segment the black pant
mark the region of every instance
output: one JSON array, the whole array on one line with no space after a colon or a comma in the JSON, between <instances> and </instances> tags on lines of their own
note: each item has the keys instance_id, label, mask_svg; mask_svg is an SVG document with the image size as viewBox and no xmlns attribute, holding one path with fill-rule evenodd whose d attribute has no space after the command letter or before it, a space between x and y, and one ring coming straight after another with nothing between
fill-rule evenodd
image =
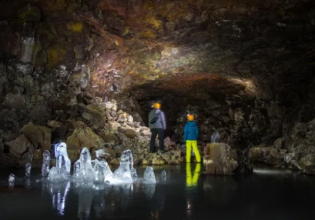
<instances>
[{"instance_id":1,"label":"black pant","mask_svg":"<svg viewBox=\"0 0 315 220\"><path fill-rule=\"evenodd\" d=\"M155 140L158 133L159 143L159 150L163 151L164 149L164 131L163 129L153 128L155 129L151 129L152 135L151 133L150 148L150 152L152 152L152 153L156 151L155 148Z\"/></svg>"}]
</instances>

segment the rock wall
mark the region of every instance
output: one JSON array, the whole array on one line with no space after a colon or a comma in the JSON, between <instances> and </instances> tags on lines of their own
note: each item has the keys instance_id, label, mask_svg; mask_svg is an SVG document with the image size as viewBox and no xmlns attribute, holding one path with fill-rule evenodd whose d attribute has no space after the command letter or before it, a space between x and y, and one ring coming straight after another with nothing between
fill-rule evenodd
<instances>
[{"instance_id":1,"label":"rock wall","mask_svg":"<svg viewBox=\"0 0 315 220\"><path fill-rule=\"evenodd\" d=\"M114 145L127 145L129 140L138 140L145 125L152 101L160 101L168 119L168 133L173 141L180 141L187 112L194 114L200 127L200 142L208 142L214 129L220 130L221 140L234 148L242 148L259 145L272 146L275 140L282 137L285 148L297 148L290 136L293 129L314 119L315 106L314 55L313 50L315 39L315 2L310 0L269 0L265 1L241 0L236 2L232 0L213 1L127 0L12 0L0 2L0 147L4 153L1 157L11 165L22 164L39 150L47 149L49 141L67 140L70 144L74 158L80 145L87 145L91 148L99 147L108 141ZM85 142L84 136L94 140ZM34 133L39 137L30 137Z\"/></svg>"}]
</instances>

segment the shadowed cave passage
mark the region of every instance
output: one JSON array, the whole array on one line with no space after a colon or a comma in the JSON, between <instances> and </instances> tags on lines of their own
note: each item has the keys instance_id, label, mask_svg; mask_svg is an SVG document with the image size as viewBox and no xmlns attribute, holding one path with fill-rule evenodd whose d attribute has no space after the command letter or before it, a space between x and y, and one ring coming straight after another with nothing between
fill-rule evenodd
<instances>
[{"instance_id":1,"label":"shadowed cave passage","mask_svg":"<svg viewBox=\"0 0 315 220\"><path fill-rule=\"evenodd\" d=\"M248 119L248 110L245 108L250 108L254 103L255 95L255 87L249 88L245 81L235 79L231 77L224 77L217 74L205 73L201 74L181 75L166 77L132 88L132 93L134 97L138 102L141 107L141 116L145 124L148 125L148 115L151 109L152 102L159 101L162 105L162 109L165 113L167 118L167 127L166 134L176 141L180 141L183 133L183 128L186 121L186 115L189 113L195 115L195 118L200 127L200 142L209 142L211 134L217 128L222 134L222 140L228 141L230 139L234 142L238 142L242 139L252 137L240 137L238 141L233 136L231 128L231 121L234 117L231 112L231 109L244 108L246 113L245 120Z\"/></svg>"}]
</instances>

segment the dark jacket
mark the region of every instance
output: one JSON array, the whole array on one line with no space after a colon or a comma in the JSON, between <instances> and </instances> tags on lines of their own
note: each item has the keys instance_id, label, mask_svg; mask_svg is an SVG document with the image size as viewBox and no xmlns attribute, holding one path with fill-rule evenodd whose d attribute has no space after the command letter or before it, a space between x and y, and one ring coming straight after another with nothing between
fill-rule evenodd
<instances>
[{"instance_id":1,"label":"dark jacket","mask_svg":"<svg viewBox=\"0 0 315 220\"><path fill-rule=\"evenodd\" d=\"M150 129L154 129L158 128L159 129L164 129L165 131L166 127L166 122L164 112L159 109L155 109L151 110L151 111L149 115L149 124L148 122ZM158 118L155 123L151 124L150 121L157 115Z\"/></svg>"},{"instance_id":2,"label":"dark jacket","mask_svg":"<svg viewBox=\"0 0 315 220\"><path fill-rule=\"evenodd\" d=\"M199 131L198 132L198 127L196 122L194 121L190 121L188 122L187 122L184 128L184 141L189 140L197 140Z\"/></svg>"}]
</instances>

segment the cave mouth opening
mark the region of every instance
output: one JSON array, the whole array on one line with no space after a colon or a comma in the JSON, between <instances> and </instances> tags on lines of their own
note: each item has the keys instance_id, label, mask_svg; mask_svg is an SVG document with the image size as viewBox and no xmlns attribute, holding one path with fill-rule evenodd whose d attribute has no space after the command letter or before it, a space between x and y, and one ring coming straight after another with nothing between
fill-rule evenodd
<instances>
[{"instance_id":1,"label":"cave mouth opening","mask_svg":"<svg viewBox=\"0 0 315 220\"><path fill-rule=\"evenodd\" d=\"M248 89L246 81L229 77L225 77L218 74L208 73L197 73L193 74L185 74L165 77L139 85L135 86L130 89L130 93L140 106L140 115L145 125L148 126L148 115L154 102L158 102L162 105L161 110L165 112L167 123L167 128L164 135L169 137L177 143L182 141L184 126L187 120L186 118L187 114L193 114L199 126L199 141L205 143L210 142L212 133L217 129L221 134L221 141L229 143L233 143L239 146L244 145L244 141L235 135L232 127L236 124L233 110L240 108L245 109L251 107L254 103L255 96Z\"/></svg>"}]
</instances>

